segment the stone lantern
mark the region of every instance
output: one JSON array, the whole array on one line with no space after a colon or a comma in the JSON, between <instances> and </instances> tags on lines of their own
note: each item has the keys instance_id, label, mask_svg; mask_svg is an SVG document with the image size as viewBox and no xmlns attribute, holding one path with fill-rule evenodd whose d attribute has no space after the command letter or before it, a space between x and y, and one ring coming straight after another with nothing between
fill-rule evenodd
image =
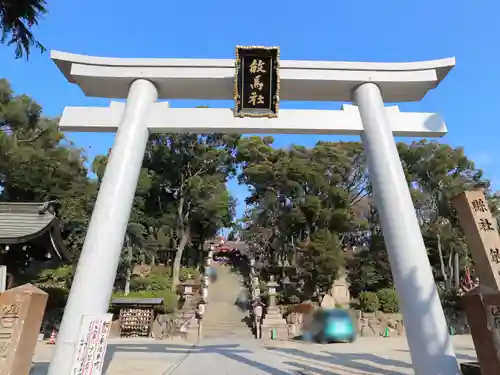
<instances>
[{"instance_id":1,"label":"stone lantern","mask_svg":"<svg viewBox=\"0 0 500 375\"><path fill-rule=\"evenodd\" d=\"M254 275L251 280L251 285L253 289L258 288L259 286L259 277L256 275Z\"/></svg>"},{"instance_id":2,"label":"stone lantern","mask_svg":"<svg viewBox=\"0 0 500 375\"><path fill-rule=\"evenodd\" d=\"M194 280L190 279L187 279L186 281L181 284L182 288L182 296L186 299L193 295L194 294L194 290L193 290L196 284Z\"/></svg>"},{"instance_id":3,"label":"stone lantern","mask_svg":"<svg viewBox=\"0 0 500 375\"><path fill-rule=\"evenodd\" d=\"M197 315L199 319L203 319L204 316L206 311L206 304L203 300L199 302L197 306Z\"/></svg>"},{"instance_id":4,"label":"stone lantern","mask_svg":"<svg viewBox=\"0 0 500 375\"><path fill-rule=\"evenodd\" d=\"M252 290L252 300L255 300L260 299L261 293L261 291L259 287L256 287L256 288Z\"/></svg>"},{"instance_id":5,"label":"stone lantern","mask_svg":"<svg viewBox=\"0 0 500 375\"><path fill-rule=\"evenodd\" d=\"M268 299L269 297L268 303L268 307L272 309L276 307L276 288L280 285L275 281L274 276L271 275L268 284L267 282L268 294Z\"/></svg>"},{"instance_id":6,"label":"stone lantern","mask_svg":"<svg viewBox=\"0 0 500 375\"><path fill-rule=\"evenodd\" d=\"M253 258L252 256L250 259L249 266L250 264L250 276L252 277L256 275L255 262L256 264L254 256Z\"/></svg>"},{"instance_id":7,"label":"stone lantern","mask_svg":"<svg viewBox=\"0 0 500 375\"><path fill-rule=\"evenodd\" d=\"M252 299L254 300L261 297L260 296L261 292L259 284L259 277L255 275L256 276L253 276L251 281Z\"/></svg>"},{"instance_id":8,"label":"stone lantern","mask_svg":"<svg viewBox=\"0 0 500 375\"><path fill-rule=\"evenodd\" d=\"M196 313L196 317L198 321L198 339L201 339L203 334L203 320L206 310L206 302L202 300L198 302L197 307Z\"/></svg>"},{"instance_id":9,"label":"stone lantern","mask_svg":"<svg viewBox=\"0 0 500 375\"><path fill-rule=\"evenodd\" d=\"M201 292L202 300L205 302L207 302L208 295L209 277L209 276L205 274L202 279L202 286Z\"/></svg>"},{"instance_id":10,"label":"stone lantern","mask_svg":"<svg viewBox=\"0 0 500 375\"><path fill-rule=\"evenodd\" d=\"M263 315L263 304L260 299L258 297L253 305L253 309L254 323L256 337L257 339L261 338L261 323Z\"/></svg>"},{"instance_id":11,"label":"stone lantern","mask_svg":"<svg viewBox=\"0 0 500 375\"><path fill-rule=\"evenodd\" d=\"M201 296L203 301L206 302L207 302L208 296L208 285L203 285L202 288L201 293L202 291Z\"/></svg>"},{"instance_id":12,"label":"stone lantern","mask_svg":"<svg viewBox=\"0 0 500 375\"><path fill-rule=\"evenodd\" d=\"M269 282L267 283L268 293L268 305L266 310L266 314L262 322L261 326L262 338L288 339L288 326L279 309L276 304L276 289L279 284L275 281L274 276L270 276Z\"/></svg>"}]
</instances>

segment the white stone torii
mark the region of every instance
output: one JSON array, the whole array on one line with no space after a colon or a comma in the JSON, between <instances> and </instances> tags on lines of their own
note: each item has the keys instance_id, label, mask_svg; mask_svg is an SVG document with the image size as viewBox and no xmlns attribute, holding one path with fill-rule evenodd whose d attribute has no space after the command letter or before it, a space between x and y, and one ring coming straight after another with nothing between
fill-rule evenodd
<instances>
[{"instance_id":1,"label":"white stone torii","mask_svg":"<svg viewBox=\"0 0 500 375\"><path fill-rule=\"evenodd\" d=\"M446 126L438 115L431 113L402 113L395 107L385 107L384 102L397 103L419 101L429 90L438 86L455 64L454 58L413 63L379 63L300 61L280 61L280 100L353 102L357 105L344 105L341 111L303 110L279 110L279 118L235 118L230 109L174 109L157 99L233 99L235 60L205 59L130 59L93 57L52 51L51 57L70 83L77 83L87 96L127 99L125 103L112 102L109 107L66 107L60 122L60 130L67 131L117 132L89 226L64 314L54 356L49 368L49 375L69 375L82 314L99 314L107 311L132 204L148 138L150 132L196 132L346 134L360 134L368 162L368 167L405 326L414 370L417 375L457 375L459 371L417 218L393 136L438 137L446 134Z\"/></svg>"}]
</instances>

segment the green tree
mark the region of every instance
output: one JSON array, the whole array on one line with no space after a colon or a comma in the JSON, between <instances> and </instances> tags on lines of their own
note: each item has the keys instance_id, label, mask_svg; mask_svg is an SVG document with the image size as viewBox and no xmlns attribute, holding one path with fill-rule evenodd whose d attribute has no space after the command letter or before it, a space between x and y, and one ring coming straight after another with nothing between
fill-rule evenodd
<instances>
[{"instance_id":1,"label":"green tree","mask_svg":"<svg viewBox=\"0 0 500 375\"><path fill-rule=\"evenodd\" d=\"M273 149L271 137L250 137L240 141L238 156L243 170L238 179L250 187L250 197L246 200L249 207L246 217L244 237L253 243L257 243L261 253L266 257L269 264L277 267L285 262L292 263L307 277L313 285L325 291L329 289L328 282L332 282L343 263L343 249L342 240L344 235L358 226L351 208L365 195L361 162L356 145L351 143L336 143L320 142L312 149L294 145L287 149Z\"/></svg>"},{"instance_id":2,"label":"green tree","mask_svg":"<svg viewBox=\"0 0 500 375\"><path fill-rule=\"evenodd\" d=\"M1 33L0 42L15 46L15 58L21 58L24 54L27 59L33 46L43 52L47 49L34 37L32 30L39 22L40 18L48 13L46 6L47 4L46 0L0 0L0 23Z\"/></svg>"},{"instance_id":3,"label":"green tree","mask_svg":"<svg viewBox=\"0 0 500 375\"><path fill-rule=\"evenodd\" d=\"M451 198L465 190L481 185L489 186L489 182L483 178L482 171L475 168L474 162L465 156L463 148L453 148L448 145L435 142L422 141L409 144L398 144L398 148L412 193L415 206L422 227L422 231L428 250L430 259L438 280L443 280L448 287L452 287L452 278L454 274L457 281L460 273L460 264L465 265L469 263L469 254L465 240L455 212L450 202ZM453 286L458 289L458 283Z\"/></svg>"},{"instance_id":4,"label":"green tree","mask_svg":"<svg viewBox=\"0 0 500 375\"><path fill-rule=\"evenodd\" d=\"M97 185L88 179L87 170L84 164L86 160L82 150L74 147L57 128L57 119L43 117L41 106L26 95L15 95L6 79L0 79L0 155L0 184L1 190L0 199L4 201L16 201L35 202L58 201L57 213L60 219L65 245L74 257L77 258L82 244L96 192Z\"/></svg>"},{"instance_id":5,"label":"green tree","mask_svg":"<svg viewBox=\"0 0 500 375\"><path fill-rule=\"evenodd\" d=\"M409 144L399 143L398 149L418 217L422 228L422 232L436 280L445 282L448 287L452 286L452 275L460 276L460 269L470 262L468 249L454 209L450 203L450 198L463 191L481 184L488 185L488 181L483 178L481 170L476 169L473 162L465 156L462 148L456 148L436 142L421 141ZM353 255L349 262L349 277L351 285L351 292L356 295L363 291L376 291L382 288L392 288L392 278L382 233L379 227L375 209L373 208L369 225L370 241L365 249Z\"/></svg>"},{"instance_id":6,"label":"green tree","mask_svg":"<svg viewBox=\"0 0 500 375\"><path fill-rule=\"evenodd\" d=\"M190 216L189 224L191 229L191 242L193 252L191 266L195 267L199 267L202 259L203 247L206 241L216 236L218 232L221 228L227 228L231 226L235 215L236 202L227 189L225 184L221 184L218 191L214 195L212 199L200 202L200 206L195 208Z\"/></svg>"},{"instance_id":7,"label":"green tree","mask_svg":"<svg viewBox=\"0 0 500 375\"><path fill-rule=\"evenodd\" d=\"M235 171L235 165L234 150L240 136L215 134L184 134L153 135L149 141L144 165L152 173L155 195L150 196L150 207L159 205L163 208L156 214L157 218L164 217L167 209L175 214L175 232L172 237L175 249L175 256L172 267L172 275L173 279L172 288L176 288L179 282L179 272L185 248L190 244L193 238L192 215L200 211L207 202L215 200L221 187Z\"/></svg>"}]
</instances>

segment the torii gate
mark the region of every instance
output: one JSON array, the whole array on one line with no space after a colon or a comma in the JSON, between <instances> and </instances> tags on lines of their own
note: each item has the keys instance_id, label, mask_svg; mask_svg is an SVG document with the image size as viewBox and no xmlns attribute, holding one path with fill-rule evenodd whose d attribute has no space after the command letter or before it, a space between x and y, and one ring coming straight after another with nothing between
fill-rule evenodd
<instances>
[{"instance_id":1,"label":"torii gate","mask_svg":"<svg viewBox=\"0 0 500 375\"><path fill-rule=\"evenodd\" d=\"M429 90L438 86L455 64L454 58L412 63L380 63L301 61L280 61L281 99L292 101L328 101L353 102L357 105L344 105L340 111L324 110L280 110L278 118L236 118L230 109L175 109L156 99L233 99L235 61L228 59L148 59L95 57L52 51L51 57L70 83L77 83L87 96L111 98L126 98L126 103L112 102L108 108L88 107L66 107L60 122L61 131L117 132L89 226L62 322L55 353L49 369L49 375L69 375L82 314L101 314L107 311L132 204L148 138L150 132L212 132L326 134L360 135L367 157L370 176L405 325L414 370L417 375L457 375L459 371L448 333L447 326L408 187L396 147L394 136L439 137L447 133L446 125L436 113L402 113L396 107L385 107L384 102L418 102Z\"/></svg>"}]
</instances>

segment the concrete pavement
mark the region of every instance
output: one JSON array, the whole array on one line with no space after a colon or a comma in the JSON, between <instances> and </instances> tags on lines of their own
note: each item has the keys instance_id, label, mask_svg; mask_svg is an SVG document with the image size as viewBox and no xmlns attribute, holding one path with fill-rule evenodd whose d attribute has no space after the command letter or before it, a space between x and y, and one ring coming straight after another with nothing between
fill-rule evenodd
<instances>
[{"instance_id":1,"label":"concrete pavement","mask_svg":"<svg viewBox=\"0 0 500 375\"><path fill-rule=\"evenodd\" d=\"M290 375L294 374L329 375L357 375L374 374L397 375L412 374L408 349L404 338L375 338L361 338L352 344L334 344L324 345L274 341L264 344L252 339L208 339L195 346L181 340L159 341L148 339L114 339L109 342L105 375L226 375ZM468 361L475 360L475 353L470 336L454 336L453 341L459 361ZM44 375L54 346L39 343L35 358L36 365L33 375Z\"/></svg>"}]
</instances>

